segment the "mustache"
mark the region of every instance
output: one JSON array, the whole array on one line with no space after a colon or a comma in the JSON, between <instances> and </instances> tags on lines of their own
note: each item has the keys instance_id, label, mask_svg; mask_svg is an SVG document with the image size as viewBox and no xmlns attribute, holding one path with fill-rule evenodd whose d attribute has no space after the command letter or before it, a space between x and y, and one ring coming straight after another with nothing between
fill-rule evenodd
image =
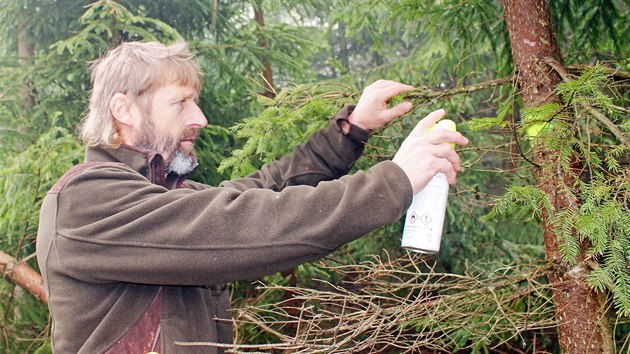
<instances>
[{"instance_id":1,"label":"mustache","mask_svg":"<svg viewBox=\"0 0 630 354\"><path fill-rule=\"evenodd\" d=\"M180 141L189 140L195 140L199 137L200 131L199 129L189 128L185 128L182 132L180 136Z\"/></svg>"}]
</instances>

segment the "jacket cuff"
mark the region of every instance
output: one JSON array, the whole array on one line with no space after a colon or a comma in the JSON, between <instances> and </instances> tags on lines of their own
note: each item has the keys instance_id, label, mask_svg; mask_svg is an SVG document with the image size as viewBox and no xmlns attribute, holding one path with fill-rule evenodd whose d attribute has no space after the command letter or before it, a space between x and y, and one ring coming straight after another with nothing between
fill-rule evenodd
<instances>
[{"instance_id":1,"label":"jacket cuff","mask_svg":"<svg viewBox=\"0 0 630 354\"><path fill-rule=\"evenodd\" d=\"M339 132L347 136L353 140L362 144L366 143L371 133L371 130L364 129L353 124L349 122L348 118L353 111L357 105L345 105L337 114L334 118L335 125L338 131ZM349 130L347 134L343 131L342 126L344 122L349 125Z\"/></svg>"}]
</instances>

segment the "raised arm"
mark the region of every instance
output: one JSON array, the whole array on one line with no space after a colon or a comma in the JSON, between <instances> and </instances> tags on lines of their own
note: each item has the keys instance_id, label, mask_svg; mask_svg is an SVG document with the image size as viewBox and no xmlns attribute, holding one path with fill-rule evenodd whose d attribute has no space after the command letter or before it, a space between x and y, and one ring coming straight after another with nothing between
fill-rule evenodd
<instances>
[{"instance_id":1,"label":"raised arm","mask_svg":"<svg viewBox=\"0 0 630 354\"><path fill-rule=\"evenodd\" d=\"M336 179L346 174L354 163L360 156L371 131L404 114L411 109L411 103L405 101L389 109L387 102L391 97L414 88L397 82L385 80L378 80L365 88L356 106L346 106L338 113L328 127L314 134L306 143L295 148L292 153L270 164L265 165L260 170L245 178L224 182L222 186L244 190L250 188L265 188L278 191L287 186L296 185L317 185L320 181Z\"/></svg>"}]
</instances>

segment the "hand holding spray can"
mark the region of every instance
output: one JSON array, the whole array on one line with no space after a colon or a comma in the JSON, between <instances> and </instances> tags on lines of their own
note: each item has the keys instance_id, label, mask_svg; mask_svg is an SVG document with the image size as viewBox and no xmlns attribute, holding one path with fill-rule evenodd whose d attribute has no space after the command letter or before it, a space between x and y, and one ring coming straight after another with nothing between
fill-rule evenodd
<instances>
[{"instance_id":1,"label":"hand holding spray can","mask_svg":"<svg viewBox=\"0 0 630 354\"><path fill-rule=\"evenodd\" d=\"M413 201L406 214L405 224L403 232L402 243L402 247L412 251L428 254L435 254L439 251L446 209L449 186L446 176L442 173L437 173L424 188L413 196ZM429 131L438 128L446 129L456 131L456 124L452 120L444 119L435 124Z\"/></svg>"}]
</instances>

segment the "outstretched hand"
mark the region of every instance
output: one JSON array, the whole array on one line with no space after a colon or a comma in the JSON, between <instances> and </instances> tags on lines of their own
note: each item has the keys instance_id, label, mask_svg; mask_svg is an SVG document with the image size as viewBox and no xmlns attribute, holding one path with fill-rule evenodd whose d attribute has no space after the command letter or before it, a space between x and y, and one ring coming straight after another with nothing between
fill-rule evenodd
<instances>
[{"instance_id":1,"label":"outstretched hand","mask_svg":"<svg viewBox=\"0 0 630 354\"><path fill-rule=\"evenodd\" d=\"M461 169L461 160L450 144L466 145L469 141L461 133L444 129L437 129L429 131L434 124L444 117L446 113L442 108L431 113L419 122L403 143L394 157L393 162L399 165L407 175L412 185L414 194L420 191L431 179L435 174L440 172L445 174L450 184L454 184L456 180L456 175Z\"/></svg>"},{"instance_id":2,"label":"outstretched hand","mask_svg":"<svg viewBox=\"0 0 630 354\"><path fill-rule=\"evenodd\" d=\"M391 98L403 92L414 89L414 87L393 81L385 80L378 80L365 88L352 114L348 117L348 121L353 124L364 129L372 130L380 127L393 119L402 115L410 111L412 107L411 102L403 102L393 107L389 108L386 102Z\"/></svg>"}]
</instances>

